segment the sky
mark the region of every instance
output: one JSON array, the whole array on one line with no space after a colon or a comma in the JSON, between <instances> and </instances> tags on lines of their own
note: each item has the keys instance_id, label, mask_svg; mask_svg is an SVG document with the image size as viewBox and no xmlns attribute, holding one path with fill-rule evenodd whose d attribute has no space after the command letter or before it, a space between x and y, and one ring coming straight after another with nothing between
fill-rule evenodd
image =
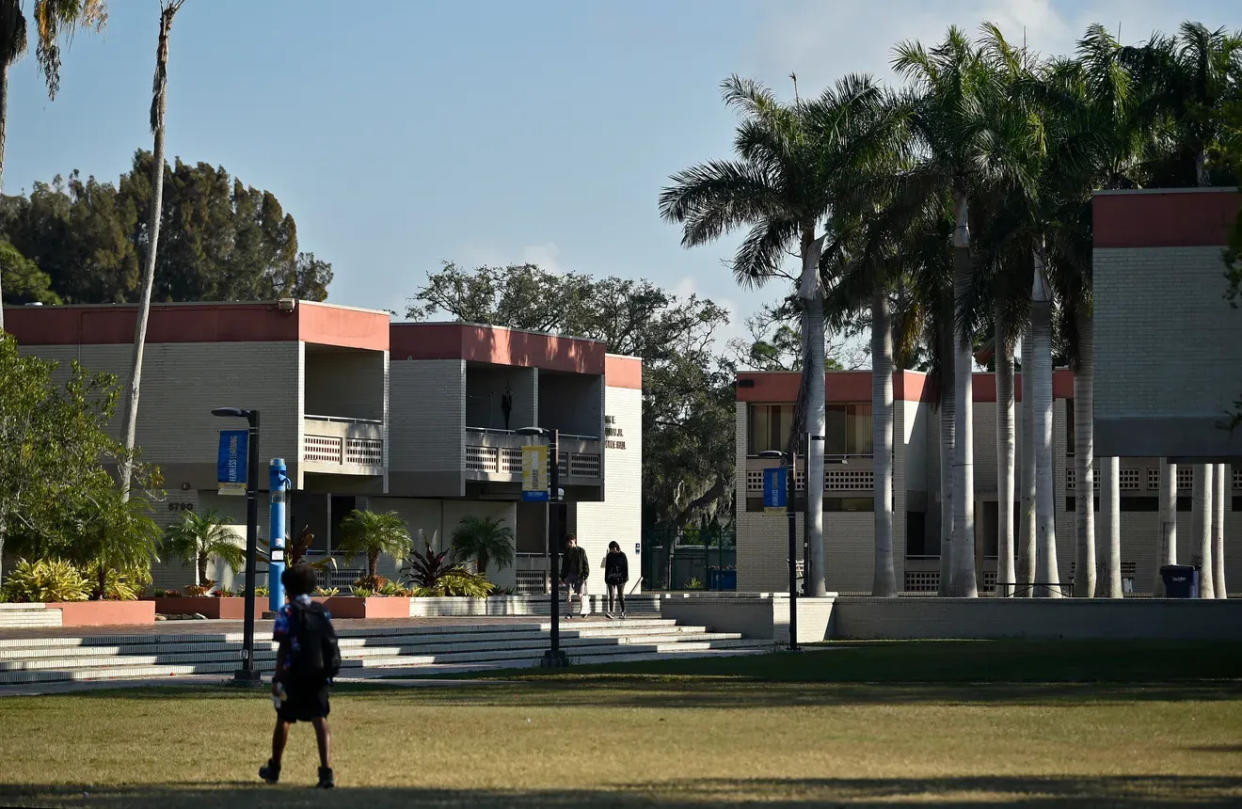
<instances>
[{"instance_id":1,"label":"sky","mask_svg":"<svg viewBox=\"0 0 1242 809\"><path fill-rule=\"evenodd\" d=\"M740 289L726 266L742 234L689 250L680 246L680 230L657 216L657 199L671 174L701 161L729 157L736 118L721 102L719 83L732 73L760 80L790 98L794 71L803 95L817 92L848 72L866 72L898 85L889 68L892 45L910 38L934 45L951 23L973 32L984 19L997 22L1011 39L1046 53L1069 54L1088 23L1102 21L1128 42L1144 41L1153 30L1173 32L1183 19L1199 19L1210 27L1242 28L1242 4L1234 0L1083 0L976 0L915 2L775 0L595 0L500 2L376 0L188 0L176 17L170 40L167 157L222 166L245 183L272 191L297 221L300 247L333 264L329 302L405 313L408 300L443 260L466 266L531 262L553 271L645 278L679 293L708 296L735 314L725 337L743 335L745 317L786 291L775 282L759 290ZM158 0L109 0L110 18L103 32L78 31L64 56L60 93L49 101L32 50L10 72L4 192L15 193L74 169L114 183L139 148L151 149L148 115L159 15Z\"/></svg>"}]
</instances>

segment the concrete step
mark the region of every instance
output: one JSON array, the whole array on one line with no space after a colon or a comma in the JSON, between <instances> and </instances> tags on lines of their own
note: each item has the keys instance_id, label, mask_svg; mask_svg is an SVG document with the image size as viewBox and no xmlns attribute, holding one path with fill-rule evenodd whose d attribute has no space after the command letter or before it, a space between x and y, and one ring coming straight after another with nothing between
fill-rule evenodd
<instances>
[{"instance_id":1,"label":"concrete step","mask_svg":"<svg viewBox=\"0 0 1242 809\"><path fill-rule=\"evenodd\" d=\"M517 649L486 649L464 652L448 652L436 654L407 654L387 656L369 657L360 661L364 668L402 667L462 663L485 663L494 664L542 658L543 652L547 647L546 642L542 646ZM596 660L610 660L636 654L665 652L680 649L701 650L731 648L742 646L753 646L753 642L735 637L698 642L685 641L647 644L584 646L563 646L569 657Z\"/></svg>"}]
</instances>

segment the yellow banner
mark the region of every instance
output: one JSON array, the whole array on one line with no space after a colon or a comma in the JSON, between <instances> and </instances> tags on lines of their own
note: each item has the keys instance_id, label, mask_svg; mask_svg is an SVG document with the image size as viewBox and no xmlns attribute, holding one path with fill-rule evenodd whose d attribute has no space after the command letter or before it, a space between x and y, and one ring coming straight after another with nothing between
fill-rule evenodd
<instances>
[{"instance_id":1,"label":"yellow banner","mask_svg":"<svg viewBox=\"0 0 1242 809\"><path fill-rule=\"evenodd\" d=\"M529 445L522 448L522 488L524 492L542 491L547 493L549 486L549 482L547 478L548 462L548 447L544 445Z\"/></svg>"}]
</instances>

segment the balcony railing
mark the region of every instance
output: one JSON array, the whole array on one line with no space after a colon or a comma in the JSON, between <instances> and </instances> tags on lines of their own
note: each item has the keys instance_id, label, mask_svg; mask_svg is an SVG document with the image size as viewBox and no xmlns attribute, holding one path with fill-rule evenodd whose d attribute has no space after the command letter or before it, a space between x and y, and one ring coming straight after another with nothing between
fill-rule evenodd
<instances>
[{"instance_id":1,"label":"balcony railing","mask_svg":"<svg viewBox=\"0 0 1242 809\"><path fill-rule=\"evenodd\" d=\"M514 431L475 427L466 427L464 469L469 479L520 482L522 470L522 447L530 444L536 439L518 434ZM602 476L601 443L598 437L561 433L559 437L559 468L562 479L568 482L599 482Z\"/></svg>"},{"instance_id":2,"label":"balcony railing","mask_svg":"<svg viewBox=\"0 0 1242 809\"><path fill-rule=\"evenodd\" d=\"M385 464L383 434L383 422L378 420L308 415L304 417L304 433L302 459L305 471L339 474L383 475Z\"/></svg>"}]
</instances>

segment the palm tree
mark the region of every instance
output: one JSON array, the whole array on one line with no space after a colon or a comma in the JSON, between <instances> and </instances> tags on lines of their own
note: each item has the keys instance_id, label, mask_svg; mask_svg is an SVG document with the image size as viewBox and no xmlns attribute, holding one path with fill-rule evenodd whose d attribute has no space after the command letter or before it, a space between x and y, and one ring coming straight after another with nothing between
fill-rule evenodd
<instances>
[{"instance_id":1,"label":"palm tree","mask_svg":"<svg viewBox=\"0 0 1242 809\"><path fill-rule=\"evenodd\" d=\"M106 23L107 13L105 0L36 0L33 9L37 35L36 56L43 70L50 98L54 98L59 87L60 51L60 38L64 35L71 35L78 25L93 26L98 30ZM22 0L0 0L0 184L2 184L6 141L8 70L25 51L27 46L27 22L22 10ZM0 332L4 329L3 308L0 305ZM0 299L2 299L2 278L0 278Z\"/></svg>"},{"instance_id":2,"label":"palm tree","mask_svg":"<svg viewBox=\"0 0 1242 809\"><path fill-rule=\"evenodd\" d=\"M514 557L513 532L500 518L472 516L464 517L454 530L451 539L453 553L456 560L474 559L477 573L485 575L490 560L494 561L499 569L512 564Z\"/></svg>"},{"instance_id":3,"label":"palm tree","mask_svg":"<svg viewBox=\"0 0 1242 809\"><path fill-rule=\"evenodd\" d=\"M1196 463L1194 467L1192 490L1192 546L1197 548L1200 561L1200 597L1210 599L1215 597L1212 556L1212 511L1211 502L1213 491L1213 475L1216 465L1212 464Z\"/></svg>"},{"instance_id":4,"label":"palm tree","mask_svg":"<svg viewBox=\"0 0 1242 809\"><path fill-rule=\"evenodd\" d=\"M387 553L398 559L404 559L411 547L411 539L405 522L394 512L383 513L354 509L340 523L341 537L338 548L341 554L349 558L365 555L367 562L367 578L373 581L377 574L378 559L381 553Z\"/></svg>"},{"instance_id":5,"label":"palm tree","mask_svg":"<svg viewBox=\"0 0 1242 809\"><path fill-rule=\"evenodd\" d=\"M1214 476L1215 490L1213 502L1212 551L1212 573L1215 598L1228 598L1225 581L1224 560L1224 506L1229 484L1231 468L1228 464L1218 464Z\"/></svg>"},{"instance_id":6,"label":"palm tree","mask_svg":"<svg viewBox=\"0 0 1242 809\"><path fill-rule=\"evenodd\" d=\"M1111 485L1111 481L1119 480L1119 459L1115 456L1100 458L1100 476L1102 482L1100 500L1100 520L1101 550L1099 567L1102 574L1097 590L1097 595L1109 598L1123 598L1120 563L1120 495L1119 486Z\"/></svg>"},{"instance_id":7,"label":"palm tree","mask_svg":"<svg viewBox=\"0 0 1242 809\"><path fill-rule=\"evenodd\" d=\"M783 104L763 85L734 76L723 82L724 101L744 114L735 138L738 161L713 161L676 173L660 195L659 212L666 221L683 224L683 246L703 245L741 226L751 226L732 263L733 275L743 286L758 286L775 277L792 278L781 269L784 253L796 245L802 268L797 278L797 298L802 311L803 377L795 423L805 423L811 435L825 435L824 330L823 289L820 279L821 258L833 227L833 204L847 189L851 178L881 144L869 136L882 93L868 77L847 76L814 100ZM823 531L824 441L810 441L807 456L807 501L806 522L812 572L808 585L811 596L826 593Z\"/></svg>"},{"instance_id":8,"label":"palm tree","mask_svg":"<svg viewBox=\"0 0 1242 809\"><path fill-rule=\"evenodd\" d=\"M150 113L150 126L154 136L152 171L152 194L147 219L147 239L143 277L136 323L132 367L126 408L123 414L122 439L129 458L123 459L120 465L120 484L124 496L128 498L132 471L132 457L136 441L136 431L146 331L153 285L162 209L162 198L165 162L164 144L169 36L173 18L186 0L161 0L161 15L152 103Z\"/></svg>"},{"instance_id":9,"label":"palm tree","mask_svg":"<svg viewBox=\"0 0 1242 809\"><path fill-rule=\"evenodd\" d=\"M245 566L245 554L241 546L236 543L237 534L227 527L223 518L216 512L210 510L201 514L191 511L185 513L181 521L166 528L162 547L164 553L190 563L194 566L194 586L200 586L207 581L207 568L209 560L214 558L223 562L236 572L240 572Z\"/></svg>"},{"instance_id":10,"label":"palm tree","mask_svg":"<svg viewBox=\"0 0 1242 809\"><path fill-rule=\"evenodd\" d=\"M968 295L972 277L970 201L980 179L998 168L987 159L984 111L992 77L981 54L955 26L950 28L943 43L929 52L921 44L905 42L895 48L894 69L913 83L920 94L911 123L921 143L925 159L922 171L938 179L942 191L951 195L955 215L953 297L957 308L953 331L953 366L955 418L952 488L953 525L949 595L977 596L975 561L972 398L973 353L971 346L971 326L959 306Z\"/></svg>"},{"instance_id":11,"label":"palm tree","mask_svg":"<svg viewBox=\"0 0 1242 809\"><path fill-rule=\"evenodd\" d=\"M1029 326L1024 332L1021 341L1022 365L1021 448L1019 457L1021 462L1020 493L1021 512L1016 553L1016 582L1027 586L1021 589L1022 594L1028 596L1033 594L1029 586L1035 581L1036 551L1035 527L1036 521L1036 459L1034 447L1033 391L1033 376L1030 363L1034 350Z\"/></svg>"}]
</instances>

